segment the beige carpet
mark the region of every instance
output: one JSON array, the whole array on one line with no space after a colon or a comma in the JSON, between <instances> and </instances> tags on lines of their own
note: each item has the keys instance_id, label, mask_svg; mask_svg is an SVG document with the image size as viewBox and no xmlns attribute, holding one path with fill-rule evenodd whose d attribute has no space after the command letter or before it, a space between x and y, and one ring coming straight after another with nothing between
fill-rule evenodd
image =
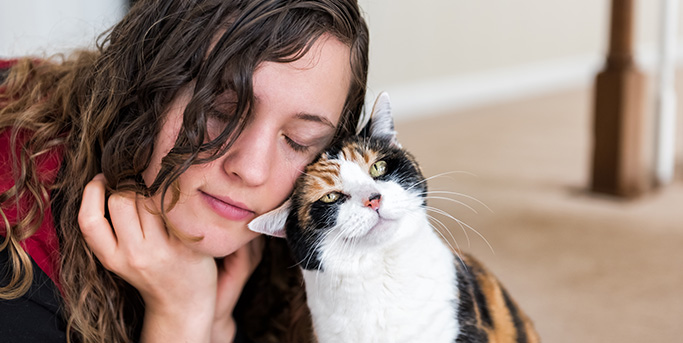
<instances>
[{"instance_id":1,"label":"beige carpet","mask_svg":"<svg viewBox=\"0 0 683 343\"><path fill-rule=\"evenodd\" d=\"M396 123L400 141L415 154L427 176L449 173L431 180L430 190L444 190L466 194L483 202L485 206L465 196L448 195L477 211L451 201L434 199L429 204L446 211L473 229L440 215L434 215L448 226L460 248L473 253L495 272L534 321L544 342L558 343L593 342L683 342L683 172L683 117L679 115L677 173L675 182L667 188L633 201L623 201L587 193L591 141L590 137L592 96L589 90L576 90L537 98L422 119Z\"/></svg>"}]
</instances>

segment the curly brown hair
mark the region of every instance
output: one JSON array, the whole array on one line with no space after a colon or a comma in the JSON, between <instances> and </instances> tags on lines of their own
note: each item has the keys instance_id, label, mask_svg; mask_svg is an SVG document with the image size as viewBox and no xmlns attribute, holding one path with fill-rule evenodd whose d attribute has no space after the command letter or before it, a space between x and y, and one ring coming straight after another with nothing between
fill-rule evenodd
<instances>
[{"instance_id":1,"label":"curly brown hair","mask_svg":"<svg viewBox=\"0 0 683 343\"><path fill-rule=\"evenodd\" d=\"M250 117L254 101L252 78L256 67L265 61L289 62L300 58L323 34L328 34L350 47L352 79L336 136L340 138L353 134L364 102L368 65L368 30L355 0L149 0L137 2L121 22L100 37L96 51L75 52L70 58L22 59L13 67L4 84L5 90L0 96L0 131L12 130L12 145L17 145L17 132L31 132L14 157L14 186L0 195L0 211L6 236L0 247L8 250L14 268L10 283L0 289L0 299L18 298L28 290L32 276L31 261L19 242L34 234L42 222L45 209L51 205L61 245L60 276L70 339L82 342L127 342L138 338L144 304L134 288L102 266L84 241L76 221L84 187L97 173L104 173L110 191L131 190L146 195L174 196L174 182L190 166L214 160L227 151ZM238 326L255 342L305 342L313 340L299 272L282 241L272 239L267 242L263 260L248 283L235 311ZM183 125L174 147L162 161L161 170L148 188L140 175L148 166L166 107L180 89L192 82L195 86L192 98L184 112ZM227 91L236 93L235 118L215 140L206 141L206 119L214 109L216 97ZM47 186L37 174L36 159L54 147L63 147L63 159L57 182ZM32 198L30 210L19 222L9 222L3 210L22 197Z\"/></svg>"}]
</instances>

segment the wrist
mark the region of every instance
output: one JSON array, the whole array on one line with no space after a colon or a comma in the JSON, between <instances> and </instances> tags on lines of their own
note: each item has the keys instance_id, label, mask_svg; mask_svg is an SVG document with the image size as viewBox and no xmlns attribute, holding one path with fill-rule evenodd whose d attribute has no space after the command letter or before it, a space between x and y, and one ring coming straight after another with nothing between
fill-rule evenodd
<instances>
[{"instance_id":1,"label":"wrist","mask_svg":"<svg viewBox=\"0 0 683 343\"><path fill-rule=\"evenodd\" d=\"M189 316L163 315L146 311L141 338L141 342L147 343L160 342L209 342L210 336L210 326L211 320Z\"/></svg>"},{"instance_id":2,"label":"wrist","mask_svg":"<svg viewBox=\"0 0 683 343\"><path fill-rule=\"evenodd\" d=\"M154 342L209 342L211 336L214 308L213 304L209 303L204 306L146 306L144 320L141 342L149 343Z\"/></svg>"}]
</instances>

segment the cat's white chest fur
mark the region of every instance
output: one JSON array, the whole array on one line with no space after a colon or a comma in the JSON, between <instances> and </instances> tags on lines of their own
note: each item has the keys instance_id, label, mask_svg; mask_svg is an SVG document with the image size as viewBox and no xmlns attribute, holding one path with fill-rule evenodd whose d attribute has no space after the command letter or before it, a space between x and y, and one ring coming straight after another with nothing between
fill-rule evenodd
<instances>
[{"instance_id":1,"label":"cat's white chest fur","mask_svg":"<svg viewBox=\"0 0 683 343\"><path fill-rule=\"evenodd\" d=\"M341 342L454 342L459 330L456 314L458 304L457 283L452 253L426 225L423 232L403 244L399 243L382 251L368 251L365 255L337 253L340 265L347 269L343 271L303 271L305 280L309 308L312 314L316 334L320 343ZM416 225L413 221L404 225Z\"/></svg>"}]
</instances>

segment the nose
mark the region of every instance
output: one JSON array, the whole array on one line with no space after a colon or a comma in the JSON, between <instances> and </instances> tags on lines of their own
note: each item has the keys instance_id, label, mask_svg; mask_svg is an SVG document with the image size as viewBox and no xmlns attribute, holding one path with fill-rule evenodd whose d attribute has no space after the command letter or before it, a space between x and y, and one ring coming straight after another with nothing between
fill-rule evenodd
<instances>
[{"instance_id":1,"label":"nose","mask_svg":"<svg viewBox=\"0 0 683 343\"><path fill-rule=\"evenodd\" d=\"M268 180L273 161L273 156L272 151L275 146L270 135L267 134L254 123L250 123L243 131L226 154L222 162L225 172L231 177L239 180L247 186L258 186L263 184Z\"/></svg>"},{"instance_id":2,"label":"nose","mask_svg":"<svg viewBox=\"0 0 683 343\"><path fill-rule=\"evenodd\" d=\"M381 196L379 193L374 193L366 200L365 201L363 206L368 207L374 210L378 210L380 206Z\"/></svg>"}]
</instances>

